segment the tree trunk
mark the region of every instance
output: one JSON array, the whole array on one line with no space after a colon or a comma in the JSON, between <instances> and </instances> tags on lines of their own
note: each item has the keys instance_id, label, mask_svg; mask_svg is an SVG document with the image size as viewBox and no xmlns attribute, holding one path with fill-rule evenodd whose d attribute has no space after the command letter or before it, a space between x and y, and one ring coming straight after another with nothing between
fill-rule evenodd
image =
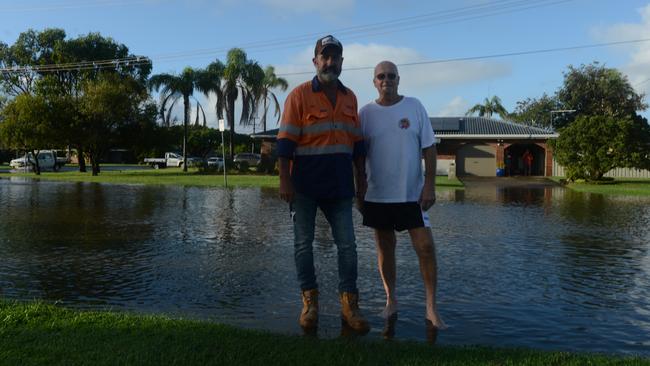
<instances>
[{"instance_id":1,"label":"tree trunk","mask_svg":"<svg viewBox=\"0 0 650 366\"><path fill-rule=\"evenodd\" d=\"M188 131L189 115L189 111L190 106L189 103L189 95L183 95L184 103L184 119L183 142L183 172L187 172L187 141Z\"/></svg>"},{"instance_id":2,"label":"tree trunk","mask_svg":"<svg viewBox=\"0 0 650 366\"><path fill-rule=\"evenodd\" d=\"M91 151L89 151L88 156L89 154L89 159L91 166L92 176L97 176L99 172L97 161L97 158L95 153Z\"/></svg>"},{"instance_id":3,"label":"tree trunk","mask_svg":"<svg viewBox=\"0 0 650 366\"><path fill-rule=\"evenodd\" d=\"M232 96L228 96L228 100L227 101L228 105L227 110L228 118L228 122L230 130L229 133L230 138L229 145L229 157L232 161L233 157L234 148L233 147L235 123L235 100Z\"/></svg>"},{"instance_id":4,"label":"tree trunk","mask_svg":"<svg viewBox=\"0 0 650 366\"><path fill-rule=\"evenodd\" d=\"M79 172L85 173L87 171L85 162L85 158L83 148L80 144L76 146L77 150L77 153L79 169Z\"/></svg>"},{"instance_id":5,"label":"tree trunk","mask_svg":"<svg viewBox=\"0 0 650 366\"><path fill-rule=\"evenodd\" d=\"M35 151L32 152L32 153L34 157L34 165L33 163L35 173L36 175L40 175L41 172L39 163L38 156L39 151L37 150ZM26 164L29 163L29 159L27 157L26 163L25 161Z\"/></svg>"}]
</instances>

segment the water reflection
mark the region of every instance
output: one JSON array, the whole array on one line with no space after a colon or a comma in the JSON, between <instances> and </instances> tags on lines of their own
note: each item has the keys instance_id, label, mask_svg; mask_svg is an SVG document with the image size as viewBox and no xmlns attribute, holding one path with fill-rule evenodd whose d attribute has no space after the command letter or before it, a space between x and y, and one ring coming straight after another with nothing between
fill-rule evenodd
<instances>
[{"instance_id":1,"label":"water reflection","mask_svg":"<svg viewBox=\"0 0 650 366\"><path fill-rule=\"evenodd\" d=\"M14 181L0 180L0 296L17 299L43 299L81 308L117 308L216 320L237 325L300 334L297 319L300 304L293 264L293 237L287 204L278 200L276 189L231 189ZM649 354L647 336L650 329L650 199L606 197L572 192L554 185L503 180L495 182L468 182L466 190L439 190L437 204L430 210L439 257L441 312L451 328L439 336L441 344L473 344ZM399 234L397 247L400 312L396 337L424 339L424 294L414 252L406 234ZM314 247L318 278L321 285L321 316L319 337L337 337L341 331L338 315L336 249L324 217L318 216ZM382 323L379 314L383 306L383 290L376 268L372 231L360 226L361 218L355 211L359 257L359 283L362 305L374 328L369 337L378 337Z\"/></svg>"}]
</instances>

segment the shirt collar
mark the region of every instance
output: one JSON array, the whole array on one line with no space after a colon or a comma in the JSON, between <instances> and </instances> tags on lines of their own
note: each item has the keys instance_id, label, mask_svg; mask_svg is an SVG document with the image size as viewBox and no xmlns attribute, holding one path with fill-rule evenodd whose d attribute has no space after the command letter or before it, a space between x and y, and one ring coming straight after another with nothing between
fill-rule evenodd
<instances>
[{"instance_id":1,"label":"shirt collar","mask_svg":"<svg viewBox=\"0 0 650 366\"><path fill-rule=\"evenodd\" d=\"M316 75L312 80L312 91L314 92L318 92L322 91L321 83ZM337 87L343 94L347 94L347 89L342 83L340 80L337 80Z\"/></svg>"}]
</instances>

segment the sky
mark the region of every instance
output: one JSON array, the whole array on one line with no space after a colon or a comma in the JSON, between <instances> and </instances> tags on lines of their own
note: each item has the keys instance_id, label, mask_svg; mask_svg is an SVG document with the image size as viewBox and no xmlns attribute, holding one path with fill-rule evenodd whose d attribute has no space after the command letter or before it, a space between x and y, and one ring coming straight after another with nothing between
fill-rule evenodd
<instances>
[{"instance_id":1,"label":"sky","mask_svg":"<svg viewBox=\"0 0 650 366\"><path fill-rule=\"evenodd\" d=\"M397 63L401 77L399 93L420 98L430 116L461 116L472 106L494 95L499 96L508 111L514 110L518 101L553 94L560 88L569 65L577 66L596 62L621 70L639 94L650 92L650 0L449 0L428 1L408 0L211 0L130 0L28 0L16 1L0 0L0 41L12 45L21 32L30 29L63 28L71 39L95 31L127 46L132 54L146 56L153 60L153 73L179 73L187 66L200 68L217 59L225 62L227 51L233 47L243 48L249 57L264 67L270 65L289 82L289 91L276 90L281 103L292 88L314 76L314 68L311 60L316 39L327 34L336 36L343 44L343 70L340 80L357 94L360 107L376 98L377 93L372 84L373 68L379 61L388 60ZM208 125L215 128L214 97L196 96L208 112ZM582 48L577 47L627 41L639 41L616 45ZM529 51L564 49L550 52ZM274 119L267 128L276 127ZM249 128L237 132L251 132Z\"/></svg>"}]
</instances>

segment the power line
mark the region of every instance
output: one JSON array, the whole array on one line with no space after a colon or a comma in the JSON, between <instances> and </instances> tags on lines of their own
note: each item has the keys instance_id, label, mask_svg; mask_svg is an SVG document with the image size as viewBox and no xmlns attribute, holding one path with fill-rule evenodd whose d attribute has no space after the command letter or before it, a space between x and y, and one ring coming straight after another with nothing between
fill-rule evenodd
<instances>
[{"instance_id":1,"label":"power line","mask_svg":"<svg viewBox=\"0 0 650 366\"><path fill-rule=\"evenodd\" d=\"M424 14L345 28L328 32L332 34L344 35L350 39L356 39L369 36L381 35L437 25L478 19L491 16L499 15L567 2L576 0L497 0L492 2L440 11ZM67 71L112 68L114 63L149 63L151 60L133 60L133 56L128 58L80 62L76 63L45 65L36 65L20 67L7 67L0 70L4 72L23 72L36 71L40 72L55 71ZM319 35L325 34L318 33L271 40L246 43L239 47L249 50L256 49L263 51L291 48L305 45ZM214 48L164 54L152 57L157 62L192 58L194 57L226 53L228 48ZM106 4L115 3L109 1L100 1L100 3Z\"/></svg>"},{"instance_id":2,"label":"power line","mask_svg":"<svg viewBox=\"0 0 650 366\"><path fill-rule=\"evenodd\" d=\"M397 64L397 66L412 66L428 64L435 64L468 61L526 55L559 52L593 48L608 47L629 44L650 42L650 37L644 39L628 40L612 42L542 49L522 51L485 55L421 61ZM67 71L88 70L110 68L114 68L117 66L123 66L144 64L151 63L150 59L143 57L133 57L122 61L110 60L106 60L102 62L86 62L79 66L68 66L65 68L39 68L35 67L19 68L0 68L0 72L5 73L13 73L33 71L42 72L52 72ZM300 72L286 73L276 74L279 76L286 76L312 74L314 71L302 71ZM368 70L374 68L374 66L363 66L361 67L353 67L344 69L347 71ZM649 81L648 79L634 86L637 86Z\"/></svg>"},{"instance_id":3,"label":"power line","mask_svg":"<svg viewBox=\"0 0 650 366\"><path fill-rule=\"evenodd\" d=\"M537 54L557 52L592 48L605 47L636 43L649 42L650 38L643 39L631 40L575 46L554 48L533 50L505 53L477 56L473 56L454 58L435 60L431 60L414 62L398 64L397 66L412 66L428 64L435 64L457 62L478 60L483 59L500 58L504 57ZM312 74L315 72L313 71L306 71L302 72L298 72L277 74L279 76L286 76ZM354 67L344 69L347 71L365 70L374 69L375 66L363 66L361 67ZM649 79L643 82L650 81Z\"/></svg>"}]
</instances>

